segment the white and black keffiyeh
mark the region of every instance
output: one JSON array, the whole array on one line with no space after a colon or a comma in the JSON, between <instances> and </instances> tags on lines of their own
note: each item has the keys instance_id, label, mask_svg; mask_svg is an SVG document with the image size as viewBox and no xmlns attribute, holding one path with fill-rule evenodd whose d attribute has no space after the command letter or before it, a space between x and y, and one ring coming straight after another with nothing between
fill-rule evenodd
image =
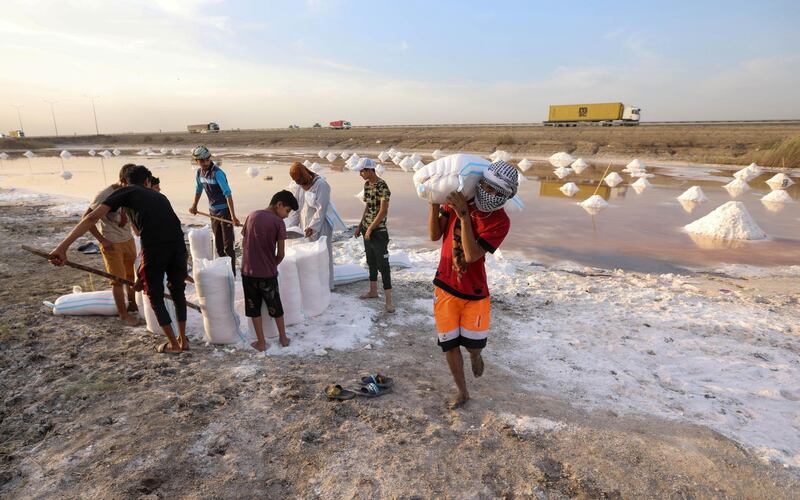
<instances>
[{"instance_id":1,"label":"white and black keffiyeh","mask_svg":"<svg viewBox=\"0 0 800 500\"><path fill-rule=\"evenodd\" d=\"M501 160L492 163L484 173L484 180L497 192L493 194L488 193L480 183L477 187L475 201L476 207L483 212L492 212L502 208L506 201L516 194L518 186L518 172L515 166Z\"/></svg>"}]
</instances>

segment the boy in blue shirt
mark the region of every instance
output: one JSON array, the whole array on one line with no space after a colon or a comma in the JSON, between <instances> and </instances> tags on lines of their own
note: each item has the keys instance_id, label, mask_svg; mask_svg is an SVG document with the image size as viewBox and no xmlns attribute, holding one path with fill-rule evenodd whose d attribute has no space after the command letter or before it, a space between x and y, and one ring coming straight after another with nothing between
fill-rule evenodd
<instances>
[{"instance_id":1,"label":"boy in blue shirt","mask_svg":"<svg viewBox=\"0 0 800 500\"><path fill-rule=\"evenodd\" d=\"M197 214L197 205L203 192L207 195L209 203L209 212L212 216L231 221L231 223L222 222L214 219L211 220L211 227L214 237L217 256L230 256L234 275L236 274L234 242L235 240L233 227L241 225L235 214L234 204L231 190L228 184L226 175L211 159L211 152L203 145L196 147L192 153L194 161L200 166L196 174L196 191L193 205L188 209L191 214Z\"/></svg>"}]
</instances>

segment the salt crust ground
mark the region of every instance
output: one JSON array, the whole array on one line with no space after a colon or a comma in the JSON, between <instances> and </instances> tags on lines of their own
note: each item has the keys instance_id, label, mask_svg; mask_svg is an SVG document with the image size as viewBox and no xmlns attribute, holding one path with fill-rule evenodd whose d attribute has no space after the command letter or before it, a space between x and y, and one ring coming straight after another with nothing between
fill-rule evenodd
<instances>
[{"instance_id":1,"label":"salt crust ground","mask_svg":"<svg viewBox=\"0 0 800 500\"><path fill-rule=\"evenodd\" d=\"M494 301L492 335L486 357L488 365L508 377L524 392L568 399L571 404L591 410L608 411L618 415L650 415L707 426L741 444L763 460L796 470L800 465L800 331L796 293L778 282L800 277L800 267L769 269L735 266L719 267L716 275L692 276L654 275L590 269L568 263L549 268L503 256L501 251L486 262ZM314 362L314 352L326 347L326 357L346 350L380 350L382 345L405 335L409 327L431 331L429 283L438 259L438 252L410 253L414 268L394 273L395 288L401 292L397 314L389 317L353 298L353 291L335 293L331 307L324 315L288 329L295 342L291 349L279 353ZM565 421L501 412L497 417L522 435L553 432L570 427ZM232 376L243 381L259 373L264 357L254 352L230 367ZM217 445L221 434L229 435L226 422L212 422L193 448L200 454ZM337 245L337 262L356 261L361 254L360 243L352 239ZM768 289L774 281L776 292L762 296L740 285L731 286L731 280L757 282ZM194 314L189 329L195 341L202 337L202 325ZM215 347L213 356L223 358L244 347ZM726 279L722 289L714 285L715 276ZM39 244L51 244L57 236L45 236ZM86 458L93 454L91 446L84 451ZM81 457L73 454L69 461L81 461ZM267 356L280 352L274 346ZM4 274L10 263L1 264Z\"/></svg>"}]
</instances>

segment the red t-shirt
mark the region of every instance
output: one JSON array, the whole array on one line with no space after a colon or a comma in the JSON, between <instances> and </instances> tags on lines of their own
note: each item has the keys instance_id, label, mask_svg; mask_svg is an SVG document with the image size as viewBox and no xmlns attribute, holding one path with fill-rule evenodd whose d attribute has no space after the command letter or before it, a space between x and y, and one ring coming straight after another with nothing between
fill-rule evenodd
<instances>
[{"instance_id":1,"label":"red t-shirt","mask_svg":"<svg viewBox=\"0 0 800 500\"><path fill-rule=\"evenodd\" d=\"M454 258L453 245L454 234L460 237L460 221L457 215L450 207L445 205L440 212L440 216L449 217L443 238L440 261L434 281L434 285L455 296L469 300L479 300L489 295L488 287L483 257L472 263L459 266ZM479 211L472 205L468 205L472 224L473 233L477 240L478 244L488 252L493 253L500 245L510 230L510 221L504 209L500 209L489 213Z\"/></svg>"},{"instance_id":2,"label":"red t-shirt","mask_svg":"<svg viewBox=\"0 0 800 500\"><path fill-rule=\"evenodd\" d=\"M243 252L241 272L242 276L261 278L268 278L277 276L276 251L278 240L286 240L286 230L284 222L280 217L270 210L256 210L248 215L242 231L242 246Z\"/></svg>"}]
</instances>

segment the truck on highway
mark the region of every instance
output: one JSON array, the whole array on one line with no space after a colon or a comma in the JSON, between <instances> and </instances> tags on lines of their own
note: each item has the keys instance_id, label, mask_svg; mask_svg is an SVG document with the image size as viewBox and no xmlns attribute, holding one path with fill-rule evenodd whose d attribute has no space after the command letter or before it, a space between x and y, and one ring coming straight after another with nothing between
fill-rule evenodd
<instances>
[{"instance_id":1,"label":"truck on highway","mask_svg":"<svg viewBox=\"0 0 800 500\"><path fill-rule=\"evenodd\" d=\"M188 132L193 133L214 133L219 132L220 128L218 124L213 122L208 123L192 125L188 125L187 128Z\"/></svg>"},{"instance_id":2,"label":"truck on highway","mask_svg":"<svg viewBox=\"0 0 800 500\"><path fill-rule=\"evenodd\" d=\"M329 125L331 129L350 129L352 124L348 121L342 120L338 120L336 121L332 121Z\"/></svg>"},{"instance_id":3,"label":"truck on highway","mask_svg":"<svg viewBox=\"0 0 800 500\"><path fill-rule=\"evenodd\" d=\"M23 138L26 136L25 135L24 131L20 130L13 130L8 132L7 136L13 138Z\"/></svg>"},{"instance_id":4,"label":"truck on highway","mask_svg":"<svg viewBox=\"0 0 800 500\"><path fill-rule=\"evenodd\" d=\"M614 103L575 104L561 105L550 105L548 120L542 123L546 126L576 126L580 124L608 126L618 125L627 126L634 126L639 124L640 116L640 108L629 106L625 106L622 102Z\"/></svg>"}]
</instances>

